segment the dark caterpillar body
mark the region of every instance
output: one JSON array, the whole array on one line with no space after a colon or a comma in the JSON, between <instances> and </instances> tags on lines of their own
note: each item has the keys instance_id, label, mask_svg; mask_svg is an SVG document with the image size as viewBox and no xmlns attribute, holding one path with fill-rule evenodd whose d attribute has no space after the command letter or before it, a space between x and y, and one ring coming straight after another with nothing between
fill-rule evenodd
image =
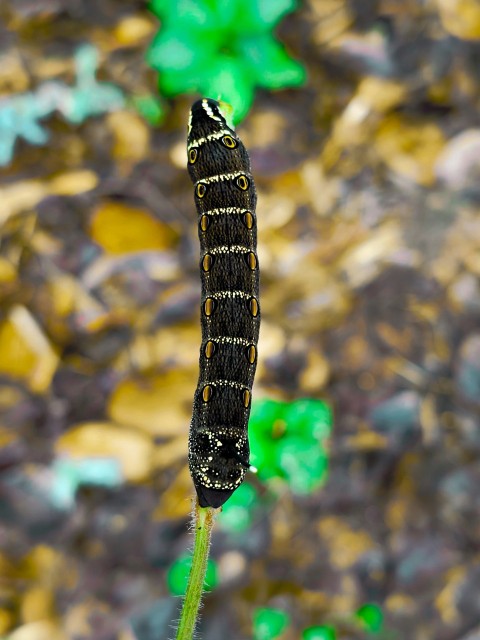
<instances>
[{"instance_id":1,"label":"dark caterpillar body","mask_svg":"<svg viewBox=\"0 0 480 640\"><path fill-rule=\"evenodd\" d=\"M249 466L249 448L247 430L253 381L256 367L260 316L258 296L259 282L258 258L256 251L256 194L247 152L233 129L228 126L217 102L206 98L192 105L187 145L188 168L194 187L194 196L198 214L198 229L200 241L200 270L202 285L201 314L202 340L200 351L200 373L194 400L189 440L189 467L201 506L220 507L241 483Z\"/></svg>"}]
</instances>

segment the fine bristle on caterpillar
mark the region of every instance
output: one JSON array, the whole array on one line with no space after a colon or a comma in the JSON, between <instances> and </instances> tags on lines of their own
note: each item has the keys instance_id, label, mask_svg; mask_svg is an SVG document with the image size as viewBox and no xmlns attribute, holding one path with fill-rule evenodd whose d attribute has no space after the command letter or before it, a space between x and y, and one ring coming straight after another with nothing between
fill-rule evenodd
<instances>
[{"instance_id":1,"label":"fine bristle on caterpillar","mask_svg":"<svg viewBox=\"0 0 480 640\"><path fill-rule=\"evenodd\" d=\"M235 132L227 123L218 103L210 98L194 102L190 115L187 144L188 170L194 186L194 197L198 215L198 231L200 242L201 312L202 341L200 351L200 374L194 400L189 439L189 465L200 506L220 507L241 484L249 467L249 447L247 431L253 382L256 368L260 317L259 292L259 269L256 245L256 193L247 151Z\"/></svg>"}]
</instances>

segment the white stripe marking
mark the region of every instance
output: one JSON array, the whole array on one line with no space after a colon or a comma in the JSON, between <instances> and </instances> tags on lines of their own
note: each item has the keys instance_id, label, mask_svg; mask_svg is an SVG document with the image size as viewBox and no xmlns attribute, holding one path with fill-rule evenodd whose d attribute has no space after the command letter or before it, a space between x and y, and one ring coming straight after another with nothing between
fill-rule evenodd
<instances>
[{"instance_id":1,"label":"white stripe marking","mask_svg":"<svg viewBox=\"0 0 480 640\"><path fill-rule=\"evenodd\" d=\"M224 380L218 380L210 382L202 382L201 389L208 385L213 387L218 386L229 386L238 389L251 391L251 389L245 385L236 381Z\"/></svg>"},{"instance_id":2,"label":"white stripe marking","mask_svg":"<svg viewBox=\"0 0 480 640\"><path fill-rule=\"evenodd\" d=\"M238 138L234 135L232 131L228 130L222 130L217 132L216 132L204 137L191 141L187 146L187 150L189 150L193 147L198 147L207 142L221 138L225 135L228 135L238 142L239 142Z\"/></svg>"},{"instance_id":3,"label":"white stripe marking","mask_svg":"<svg viewBox=\"0 0 480 640\"><path fill-rule=\"evenodd\" d=\"M209 295L208 297L216 299L234 298L238 298L249 299L252 297L250 294L243 291L234 290L232 291L222 291Z\"/></svg>"},{"instance_id":4,"label":"white stripe marking","mask_svg":"<svg viewBox=\"0 0 480 640\"><path fill-rule=\"evenodd\" d=\"M216 182L227 181L233 180L241 176L248 177L251 181L252 177L251 174L247 172L243 171L231 173L213 175L211 176L197 181L194 186L196 187L199 183L208 184Z\"/></svg>"},{"instance_id":5,"label":"white stripe marking","mask_svg":"<svg viewBox=\"0 0 480 640\"><path fill-rule=\"evenodd\" d=\"M210 249L207 253L213 254L232 253L248 253L252 251L250 248L244 246L238 245L233 245L231 246L222 246Z\"/></svg>"},{"instance_id":6,"label":"white stripe marking","mask_svg":"<svg viewBox=\"0 0 480 640\"><path fill-rule=\"evenodd\" d=\"M218 337L213 337L209 339L217 343L222 344L226 343L227 344L238 344L246 346L249 346L254 343L245 338L235 337L223 336Z\"/></svg>"},{"instance_id":7,"label":"white stripe marking","mask_svg":"<svg viewBox=\"0 0 480 640\"><path fill-rule=\"evenodd\" d=\"M250 209L246 209L238 207L225 207L223 208L217 208L206 211L199 214L200 216L205 215L210 215L231 214L243 214L249 212L253 215L253 211Z\"/></svg>"},{"instance_id":8,"label":"white stripe marking","mask_svg":"<svg viewBox=\"0 0 480 640\"><path fill-rule=\"evenodd\" d=\"M216 120L220 122L222 122L222 118L218 116L216 116L208 103L208 99L203 99L202 102L202 106L205 111L210 118Z\"/></svg>"}]
</instances>

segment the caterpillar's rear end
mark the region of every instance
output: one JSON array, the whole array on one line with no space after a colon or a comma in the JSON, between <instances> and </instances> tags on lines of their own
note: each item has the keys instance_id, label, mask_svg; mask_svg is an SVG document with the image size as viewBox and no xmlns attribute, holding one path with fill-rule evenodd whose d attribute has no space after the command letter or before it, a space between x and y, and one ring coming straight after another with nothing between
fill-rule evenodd
<instances>
[{"instance_id":1,"label":"caterpillar's rear end","mask_svg":"<svg viewBox=\"0 0 480 640\"><path fill-rule=\"evenodd\" d=\"M189 173L194 185L194 196L198 214L198 230L200 241L200 271L202 286L201 311L202 342L200 350L200 373L194 400L189 442L189 467L201 506L220 507L243 481L249 464L248 423L253 382L256 368L260 319L258 259L256 249L256 194L247 152L233 129L229 127L216 100L204 99L195 103L191 109L187 144Z\"/></svg>"}]
</instances>

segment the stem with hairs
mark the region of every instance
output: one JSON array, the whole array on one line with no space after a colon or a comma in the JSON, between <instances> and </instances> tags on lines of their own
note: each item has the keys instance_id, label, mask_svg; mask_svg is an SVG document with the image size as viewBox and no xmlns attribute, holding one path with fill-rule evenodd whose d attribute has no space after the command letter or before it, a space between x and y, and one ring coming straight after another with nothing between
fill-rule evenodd
<instances>
[{"instance_id":1,"label":"stem with hairs","mask_svg":"<svg viewBox=\"0 0 480 640\"><path fill-rule=\"evenodd\" d=\"M216 510L210 507L204 508L200 507L197 499L195 507L195 536L192 563L187 587L181 613L179 624L177 631L176 640L192 640L197 620L203 589L208 559L211 535Z\"/></svg>"}]
</instances>

